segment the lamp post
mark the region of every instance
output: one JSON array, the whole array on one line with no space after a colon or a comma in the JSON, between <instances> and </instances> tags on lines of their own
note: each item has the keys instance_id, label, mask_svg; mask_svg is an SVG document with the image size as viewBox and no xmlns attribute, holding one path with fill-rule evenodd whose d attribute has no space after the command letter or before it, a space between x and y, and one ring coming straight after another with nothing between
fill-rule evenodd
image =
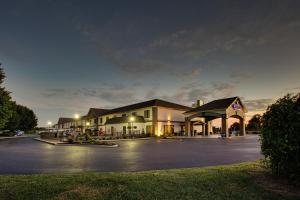
<instances>
[{"instance_id":1,"label":"lamp post","mask_svg":"<svg viewBox=\"0 0 300 200\"><path fill-rule=\"evenodd\" d=\"M135 119L132 115L130 118L131 125L130 134L132 134L133 124L133 123Z\"/></svg>"},{"instance_id":2,"label":"lamp post","mask_svg":"<svg viewBox=\"0 0 300 200\"><path fill-rule=\"evenodd\" d=\"M77 121L80 117L79 114L75 114L74 117L75 121L73 122L75 123L74 125L75 133L76 131L76 127Z\"/></svg>"},{"instance_id":3,"label":"lamp post","mask_svg":"<svg viewBox=\"0 0 300 200\"><path fill-rule=\"evenodd\" d=\"M50 132L50 128L52 124L52 122L50 121L47 122L48 128L48 132Z\"/></svg>"},{"instance_id":4,"label":"lamp post","mask_svg":"<svg viewBox=\"0 0 300 200\"><path fill-rule=\"evenodd\" d=\"M91 122L86 122L86 126L88 130L89 129L90 123Z\"/></svg>"}]
</instances>

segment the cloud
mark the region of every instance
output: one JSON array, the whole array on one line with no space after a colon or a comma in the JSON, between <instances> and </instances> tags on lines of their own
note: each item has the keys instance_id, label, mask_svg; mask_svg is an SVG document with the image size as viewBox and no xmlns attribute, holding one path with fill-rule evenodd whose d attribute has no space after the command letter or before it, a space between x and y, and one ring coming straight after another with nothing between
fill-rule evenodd
<instances>
[{"instance_id":1,"label":"cloud","mask_svg":"<svg viewBox=\"0 0 300 200\"><path fill-rule=\"evenodd\" d=\"M203 100L206 102L208 102L215 99L228 97L235 96L235 87L234 85L230 83L220 82L213 82L207 85L208 84L204 84L197 82L199 81L192 81L194 82L185 83L178 88L173 93L167 92L165 92L161 93L154 89L149 91L146 96L146 97L153 96L156 98L158 98L173 102L175 102L190 106L192 103L199 99Z\"/></svg>"},{"instance_id":2,"label":"cloud","mask_svg":"<svg viewBox=\"0 0 300 200\"><path fill-rule=\"evenodd\" d=\"M241 59L245 57L255 56L257 49L263 49L267 50L271 44L278 43L289 38L288 36L294 33L299 23L299 13L295 10L291 10L291 3L287 2L273 3L271 9L268 3L260 2L255 2L249 7L242 3L231 6L225 6L221 3L220 14L215 17L210 17L204 21L202 17L192 18L188 15L180 17L181 22L186 25L181 27L180 23L170 23L169 18L165 17L165 13L158 13L158 16L150 15L146 12L141 15L130 15L122 13L114 13L103 23L92 23L88 20L81 19L75 23L78 31L88 39L98 50L98 54L108 62L112 64L119 69L130 75L137 73L141 76L147 76L153 74L162 73L169 76L181 77L177 74L182 74L187 71L191 72L193 69L203 65L211 67L218 67ZM248 77L247 74L238 73L234 73L229 76L240 79ZM226 68L236 69L240 67L236 62ZM177 19L178 16L173 16L173 21ZM221 13L227 13L224 17ZM264 11L268 8L268 12ZM222 17L221 21L218 19Z\"/></svg>"},{"instance_id":3,"label":"cloud","mask_svg":"<svg viewBox=\"0 0 300 200\"><path fill-rule=\"evenodd\" d=\"M265 99L259 99L249 100L245 100L243 101L248 109L248 110L253 111L261 111L266 110L268 106L274 102L274 99L267 98Z\"/></svg>"},{"instance_id":4,"label":"cloud","mask_svg":"<svg viewBox=\"0 0 300 200\"><path fill-rule=\"evenodd\" d=\"M286 88L283 90L283 95L285 95L287 93L292 93L292 94L296 93L300 93L300 86L296 86L298 87Z\"/></svg>"},{"instance_id":5,"label":"cloud","mask_svg":"<svg viewBox=\"0 0 300 200\"><path fill-rule=\"evenodd\" d=\"M57 88L49 89L42 93L41 95L47 98L49 98L55 101L57 100L64 99L85 99L94 98L99 99L99 105L100 103L101 102L106 104L102 106L104 106L125 103L129 103L136 100L135 95L135 91L131 88L126 88L125 86L121 85L116 85L112 86L105 86L98 88L85 88L75 89Z\"/></svg>"},{"instance_id":6,"label":"cloud","mask_svg":"<svg viewBox=\"0 0 300 200\"><path fill-rule=\"evenodd\" d=\"M235 85L231 84L232 83L218 82L213 82L209 85L211 86L205 87L201 86L201 85L197 87L192 87L188 92L188 100L190 101L194 101L198 99L201 99L206 101L206 102L214 99L230 97L234 95L235 89Z\"/></svg>"},{"instance_id":7,"label":"cloud","mask_svg":"<svg viewBox=\"0 0 300 200\"><path fill-rule=\"evenodd\" d=\"M229 74L230 79L231 78L239 80L242 80L250 78L252 76L248 73L241 72L237 71L235 71Z\"/></svg>"}]
</instances>

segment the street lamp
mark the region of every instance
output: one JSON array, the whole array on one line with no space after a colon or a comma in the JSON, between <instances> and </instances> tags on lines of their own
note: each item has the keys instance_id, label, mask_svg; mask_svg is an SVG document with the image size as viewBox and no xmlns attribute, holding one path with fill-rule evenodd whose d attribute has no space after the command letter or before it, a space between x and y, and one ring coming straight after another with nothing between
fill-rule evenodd
<instances>
[{"instance_id":1,"label":"street lamp","mask_svg":"<svg viewBox=\"0 0 300 200\"><path fill-rule=\"evenodd\" d=\"M50 128L52 124L52 122L50 121L47 122L48 128L49 133L50 132Z\"/></svg>"},{"instance_id":2,"label":"street lamp","mask_svg":"<svg viewBox=\"0 0 300 200\"><path fill-rule=\"evenodd\" d=\"M80 115L78 114L74 114L74 116L75 121L74 128L76 133L76 125L77 121L80 117Z\"/></svg>"},{"instance_id":3,"label":"street lamp","mask_svg":"<svg viewBox=\"0 0 300 200\"><path fill-rule=\"evenodd\" d=\"M131 124L131 129L130 130L132 135L133 123L135 119L132 115L129 120L130 120Z\"/></svg>"},{"instance_id":4,"label":"street lamp","mask_svg":"<svg viewBox=\"0 0 300 200\"><path fill-rule=\"evenodd\" d=\"M89 131L90 122L86 122L86 127L85 132L87 135L87 129Z\"/></svg>"}]
</instances>

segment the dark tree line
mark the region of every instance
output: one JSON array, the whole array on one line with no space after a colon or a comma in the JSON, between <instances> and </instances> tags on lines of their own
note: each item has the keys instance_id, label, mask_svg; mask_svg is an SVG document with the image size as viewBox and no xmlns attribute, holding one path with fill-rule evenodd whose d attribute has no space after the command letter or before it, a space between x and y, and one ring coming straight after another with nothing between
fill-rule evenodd
<instances>
[{"instance_id":1,"label":"dark tree line","mask_svg":"<svg viewBox=\"0 0 300 200\"><path fill-rule=\"evenodd\" d=\"M1 67L1 62L0 64L0 130L3 129L14 130L18 129L23 130L30 130L36 127L37 125L37 118L34 112L30 109L24 106L20 105L19 105L11 99L10 92L5 89L5 87L3 87L3 83L5 78L5 74L2 68Z\"/></svg>"}]
</instances>

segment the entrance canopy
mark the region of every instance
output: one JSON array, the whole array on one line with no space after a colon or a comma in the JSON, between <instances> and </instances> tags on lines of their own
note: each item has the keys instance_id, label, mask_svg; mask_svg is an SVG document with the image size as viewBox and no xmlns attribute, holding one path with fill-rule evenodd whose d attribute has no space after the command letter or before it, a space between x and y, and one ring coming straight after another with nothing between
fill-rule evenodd
<instances>
[{"instance_id":1,"label":"entrance canopy","mask_svg":"<svg viewBox=\"0 0 300 200\"><path fill-rule=\"evenodd\" d=\"M209 135L212 129L211 125L211 121L218 118L222 118L222 133L227 137L229 136L228 129L228 118L232 117L235 118L240 119L241 130L241 134L244 135L245 133L245 113L249 111L247 109L244 105L239 97L233 97L229 98L215 100L203 105L192 109L184 113L186 117L186 131L189 136L191 135L191 131L192 125L191 121L196 118L200 118L204 119L205 131L206 135Z\"/></svg>"}]
</instances>

